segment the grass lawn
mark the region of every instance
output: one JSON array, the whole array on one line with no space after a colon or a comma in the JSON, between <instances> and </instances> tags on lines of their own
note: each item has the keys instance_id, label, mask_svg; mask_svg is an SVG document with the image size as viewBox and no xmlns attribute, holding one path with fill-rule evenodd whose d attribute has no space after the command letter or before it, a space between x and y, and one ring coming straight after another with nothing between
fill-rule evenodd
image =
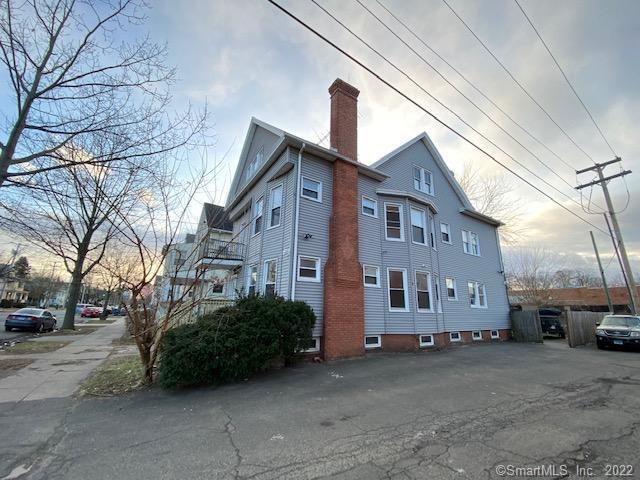
<instances>
[{"instance_id":1,"label":"grass lawn","mask_svg":"<svg viewBox=\"0 0 640 480\"><path fill-rule=\"evenodd\" d=\"M25 342L17 343L14 345L3 350L2 353L11 354L24 354L45 353L57 350L71 343L67 341L63 342L57 341L27 341Z\"/></svg>"},{"instance_id":2,"label":"grass lawn","mask_svg":"<svg viewBox=\"0 0 640 480\"><path fill-rule=\"evenodd\" d=\"M94 327L88 326L90 327L85 327L77 328L74 330L59 330L49 333L42 335L45 336L56 336L79 335L83 335L92 333L99 329L98 325Z\"/></svg>"},{"instance_id":3,"label":"grass lawn","mask_svg":"<svg viewBox=\"0 0 640 480\"><path fill-rule=\"evenodd\" d=\"M85 322L85 324L94 325L106 325L114 323L117 319L108 319L104 320L98 319L90 319Z\"/></svg>"},{"instance_id":4,"label":"grass lawn","mask_svg":"<svg viewBox=\"0 0 640 480\"><path fill-rule=\"evenodd\" d=\"M13 374L19 370L31 364L35 360L31 359L0 359L0 378L5 378Z\"/></svg>"},{"instance_id":5,"label":"grass lawn","mask_svg":"<svg viewBox=\"0 0 640 480\"><path fill-rule=\"evenodd\" d=\"M110 358L100 367L91 374L80 387L80 395L109 396L119 395L142 387L143 368L138 355L129 355L127 356L118 356Z\"/></svg>"}]
</instances>

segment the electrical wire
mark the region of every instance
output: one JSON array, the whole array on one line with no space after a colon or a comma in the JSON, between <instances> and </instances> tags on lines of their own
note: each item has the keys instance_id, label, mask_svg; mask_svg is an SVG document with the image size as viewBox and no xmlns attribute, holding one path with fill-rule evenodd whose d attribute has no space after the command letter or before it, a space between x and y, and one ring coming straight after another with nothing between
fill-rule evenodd
<instances>
[{"instance_id":1,"label":"electrical wire","mask_svg":"<svg viewBox=\"0 0 640 480\"><path fill-rule=\"evenodd\" d=\"M506 170L573 216L608 236L611 234L574 212L554 198L506 165L463 134L459 132L411 97L395 86L361 61L349 53L331 40L274 0L265 0L269 3L310 32L329 45L357 65L370 74L407 101L412 104L448 130Z\"/></svg>"},{"instance_id":2,"label":"electrical wire","mask_svg":"<svg viewBox=\"0 0 640 480\"><path fill-rule=\"evenodd\" d=\"M459 120L466 126L493 146L530 174L561 195L582 208L582 204L569 195L565 193L534 172L473 126L452 109L446 105L423 87L412 77L390 60L382 54L356 33L315 0L309 0L314 4L368 48L418 88ZM569 184L572 189L574 187Z\"/></svg>"},{"instance_id":3,"label":"electrical wire","mask_svg":"<svg viewBox=\"0 0 640 480\"><path fill-rule=\"evenodd\" d=\"M504 64L482 40L448 2L447 0L442 0L443 2L466 28L491 56L502 68L507 74L525 94L526 96L530 98L537 107L555 124L568 140L590 160L595 163L595 161L564 129L553 117L528 91L523 85L511 72Z\"/></svg>"},{"instance_id":4,"label":"electrical wire","mask_svg":"<svg viewBox=\"0 0 640 480\"><path fill-rule=\"evenodd\" d=\"M568 78L564 70L559 63L557 59L551 51L548 45L542 37L540 33L531 20L518 0L514 0L527 21L534 31L562 75L565 81L591 120L591 121L610 150L614 157L619 157L606 137L587 106L582 99Z\"/></svg>"}]
</instances>

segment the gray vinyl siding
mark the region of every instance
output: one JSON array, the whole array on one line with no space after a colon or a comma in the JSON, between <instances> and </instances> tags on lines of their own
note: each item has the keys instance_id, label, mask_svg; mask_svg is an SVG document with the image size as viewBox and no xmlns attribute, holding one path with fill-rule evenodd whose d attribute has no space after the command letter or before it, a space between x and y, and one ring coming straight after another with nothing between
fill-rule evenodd
<instances>
[{"instance_id":1,"label":"gray vinyl siding","mask_svg":"<svg viewBox=\"0 0 640 480\"><path fill-rule=\"evenodd\" d=\"M439 213L434 216L437 251L426 256L425 247L408 246L412 251L410 296L412 300L411 311L416 312L415 302L414 269L423 268L431 272L433 282L435 273L439 274L439 280L443 314L428 314L416 313L416 333L427 333L438 331L449 331L509 328L508 303L500 261L494 227L460 213L463 204L433 159L430 153L422 142L416 142L378 168L392 176L381 183L381 188L400 190L427 198L434 203ZM434 185L434 196L424 194L414 189L412 171L413 165L419 165L432 172ZM488 309L470 308L467 281L477 281L486 285ZM383 250L389 250L386 264L404 268L409 264L402 254L402 242L386 242L383 235ZM481 256L477 257L463 253L461 233L463 229L474 231L479 235ZM408 314L393 314L399 320L386 329L388 333L396 333L396 329L407 328L403 333L409 333ZM456 278L458 301L448 301L446 297L445 277ZM441 242L440 222L449 223L451 231L452 246ZM405 210L405 238L409 240L409 214ZM397 203L399 199L386 199ZM389 243L399 243L389 247Z\"/></svg>"},{"instance_id":2,"label":"gray vinyl siding","mask_svg":"<svg viewBox=\"0 0 640 480\"><path fill-rule=\"evenodd\" d=\"M250 161L255 158L256 155L262 148L264 153L263 158L265 162L266 160L280 139L280 137L269 131L259 126L257 126L246 157L245 159L241 159L242 165L242 171L236 192L240 190L243 186L247 184L248 180L244 175Z\"/></svg>"},{"instance_id":3,"label":"gray vinyl siding","mask_svg":"<svg viewBox=\"0 0 640 480\"><path fill-rule=\"evenodd\" d=\"M320 203L307 198L299 197L299 203L298 256L307 256L320 258L321 268L321 283L296 281L296 290L295 299L305 301L313 309L317 319L313 332L313 336L320 336L323 332L323 309L324 293L323 289L324 269L328 255L329 245L329 225L332 207L332 164L328 162L303 153L301 172L303 176L322 183L322 202ZM294 269L294 278L298 278ZM310 234L311 238L304 238Z\"/></svg>"},{"instance_id":4,"label":"gray vinyl siding","mask_svg":"<svg viewBox=\"0 0 640 480\"><path fill-rule=\"evenodd\" d=\"M290 286L293 217L295 194L295 168L283 175L270 181L274 175L288 160L288 150L286 150L247 194L251 201L251 208L245 212L242 216L234 221L234 233L242 232L239 237L245 245L246 258L238 284L246 293L248 287L247 282L249 268L255 264L258 268L258 290L262 292L265 278L264 263L269 260L276 260L277 264L276 290L279 295L289 298ZM270 219L270 199L271 189L281 184L283 188L280 225L269 229ZM263 211L262 231L254 236L252 227L253 210L256 200L264 198Z\"/></svg>"}]
</instances>

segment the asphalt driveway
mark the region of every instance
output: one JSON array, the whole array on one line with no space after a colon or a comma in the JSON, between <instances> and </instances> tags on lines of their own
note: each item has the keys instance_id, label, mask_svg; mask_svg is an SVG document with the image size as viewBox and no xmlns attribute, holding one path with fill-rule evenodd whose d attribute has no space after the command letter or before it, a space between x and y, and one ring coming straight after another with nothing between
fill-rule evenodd
<instances>
[{"instance_id":1,"label":"asphalt driveway","mask_svg":"<svg viewBox=\"0 0 640 480\"><path fill-rule=\"evenodd\" d=\"M575 478L575 467L590 468L601 479L607 465L632 465L640 476L640 353L599 351L590 347L569 349L564 342L549 342L539 345L509 343L458 347L449 351L418 354L373 355L363 359L318 365L308 364L267 374L246 382L225 387L168 393L155 389L118 398L56 400L47 405L37 401L0 405L0 443L3 449L0 477L28 471L18 478L55 479L95 479L336 478L342 479L499 478L495 468L553 466L567 469L569 478Z\"/></svg>"}]
</instances>

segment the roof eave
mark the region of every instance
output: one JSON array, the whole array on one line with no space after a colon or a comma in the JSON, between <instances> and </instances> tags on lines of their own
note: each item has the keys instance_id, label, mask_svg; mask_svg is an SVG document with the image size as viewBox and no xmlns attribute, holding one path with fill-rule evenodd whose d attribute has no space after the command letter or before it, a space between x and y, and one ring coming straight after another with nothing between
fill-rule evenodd
<instances>
[{"instance_id":1,"label":"roof eave","mask_svg":"<svg viewBox=\"0 0 640 480\"><path fill-rule=\"evenodd\" d=\"M504 223L500 221L489 216L483 214L475 210L463 208L461 208L459 213L461 213L488 224L498 227L505 225Z\"/></svg>"}]
</instances>

